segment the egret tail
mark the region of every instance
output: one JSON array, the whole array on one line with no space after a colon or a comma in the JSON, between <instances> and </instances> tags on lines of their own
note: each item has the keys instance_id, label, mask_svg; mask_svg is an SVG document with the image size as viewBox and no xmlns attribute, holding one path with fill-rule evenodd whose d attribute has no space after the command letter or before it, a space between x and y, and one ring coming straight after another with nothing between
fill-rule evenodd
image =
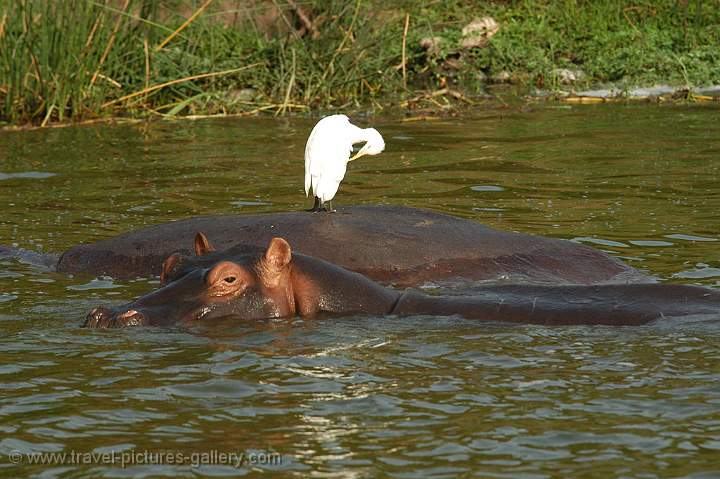
<instances>
[{"instance_id":1,"label":"egret tail","mask_svg":"<svg viewBox=\"0 0 720 479\"><path fill-rule=\"evenodd\" d=\"M312 181L312 177L308 172L306 168L305 181L305 189L306 197L308 197L311 186Z\"/></svg>"}]
</instances>

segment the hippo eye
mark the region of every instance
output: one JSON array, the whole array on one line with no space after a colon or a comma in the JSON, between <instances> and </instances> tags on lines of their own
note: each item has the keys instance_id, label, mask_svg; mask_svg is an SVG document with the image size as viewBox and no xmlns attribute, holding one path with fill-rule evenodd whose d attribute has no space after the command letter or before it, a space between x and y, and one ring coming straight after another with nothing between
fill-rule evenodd
<instances>
[{"instance_id":1,"label":"hippo eye","mask_svg":"<svg viewBox=\"0 0 720 479\"><path fill-rule=\"evenodd\" d=\"M226 283L231 284L235 282L236 281L236 277L232 276L228 276L230 277L226 277L224 280Z\"/></svg>"}]
</instances>

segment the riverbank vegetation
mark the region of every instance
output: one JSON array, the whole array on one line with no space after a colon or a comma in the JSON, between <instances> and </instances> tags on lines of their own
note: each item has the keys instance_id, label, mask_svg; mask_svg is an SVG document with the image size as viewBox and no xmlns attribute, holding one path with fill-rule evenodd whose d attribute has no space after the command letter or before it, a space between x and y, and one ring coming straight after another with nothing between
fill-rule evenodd
<instances>
[{"instance_id":1,"label":"riverbank vegetation","mask_svg":"<svg viewBox=\"0 0 720 479\"><path fill-rule=\"evenodd\" d=\"M489 84L512 83L524 92L567 90L612 85L620 89L661 83L684 87L720 84L720 0L549 0L499 1L439 0L386 2L367 0L2 0L0 15L0 122L7 124L47 124L115 116L161 116L307 112L317 110L369 108L373 111L420 107L443 109L455 103L473 103L487 94Z\"/></svg>"}]
</instances>

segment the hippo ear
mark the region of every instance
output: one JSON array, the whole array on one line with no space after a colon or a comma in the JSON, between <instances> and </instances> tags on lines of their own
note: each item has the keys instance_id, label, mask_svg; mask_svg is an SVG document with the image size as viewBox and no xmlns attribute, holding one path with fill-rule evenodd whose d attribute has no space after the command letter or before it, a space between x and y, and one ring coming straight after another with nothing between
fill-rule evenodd
<instances>
[{"instance_id":1,"label":"hippo ear","mask_svg":"<svg viewBox=\"0 0 720 479\"><path fill-rule=\"evenodd\" d=\"M203 232L197 232L195 239L194 248L196 256L202 256L210 252L215 251L215 249Z\"/></svg>"},{"instance_id":2,"label":"hippo ear","mask_svg":"<svg viewBox=\"0 0 720 479\"><path fill-rule=\"evenodd\" d=\"M290 246L284 239L275 237L271 240L265 255L265 260L271 265L278 269L284 268L290 261L292 256Z\"/></svg>"},{"instance_id":3,"label":"hippo ear","mask_svg":"<svg viewBox=\"0 0 720 479\"><path fill-rule=\"evenodd\" d=\"M167 281L169 275L180 260L180 254L176 252L167 258L162 264L162 269L161 273L160 278L161 285L166 285Z\"/></svg>"}]
</instances>

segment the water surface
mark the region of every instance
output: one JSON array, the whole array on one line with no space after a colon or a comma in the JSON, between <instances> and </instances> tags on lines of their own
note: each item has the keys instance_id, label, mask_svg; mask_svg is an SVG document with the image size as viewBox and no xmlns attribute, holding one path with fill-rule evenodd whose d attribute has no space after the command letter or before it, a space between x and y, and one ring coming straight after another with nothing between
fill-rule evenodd
<instances>
[{"instance_id":1,"label":"water surface","mask_svg":"<svg viewBox=\"0 0 720 479\"><path fill-rule=\"evenodd\" d=\"M293 320L182 329L86 330L78 327L90 307L127 301L157 285L156 279L117 282L107 278L68 277L11 260L0 262L0 474L87 477L241 475L270 470L300 477L468 477L712 477L720 474L720 328L714 318L689 318L641 327L552 327L485 324L454 318L406 318L345 317L321 322ZM580 241L614 254L664 281L720 287L718 244L720 129L717 107L549 106L524 113L512 109L480 111L470 117L421 122L380 119L372 122L386 137L387 152L352 163L336 204L394 204L430 208L504 229ZM304 197L302 153L313 120L259 118L70 128L0 133L0 242L39 251L56 251L148 225L194 215L294 210L311 205ZM33 452L67 453L50 465L28 465ZM147 453L183 453L183 466L143 455ZM240 468L219 459L221 453L247 454ZM10 463L20 453L19 467Z\"/></svg>"}]
</instances>

